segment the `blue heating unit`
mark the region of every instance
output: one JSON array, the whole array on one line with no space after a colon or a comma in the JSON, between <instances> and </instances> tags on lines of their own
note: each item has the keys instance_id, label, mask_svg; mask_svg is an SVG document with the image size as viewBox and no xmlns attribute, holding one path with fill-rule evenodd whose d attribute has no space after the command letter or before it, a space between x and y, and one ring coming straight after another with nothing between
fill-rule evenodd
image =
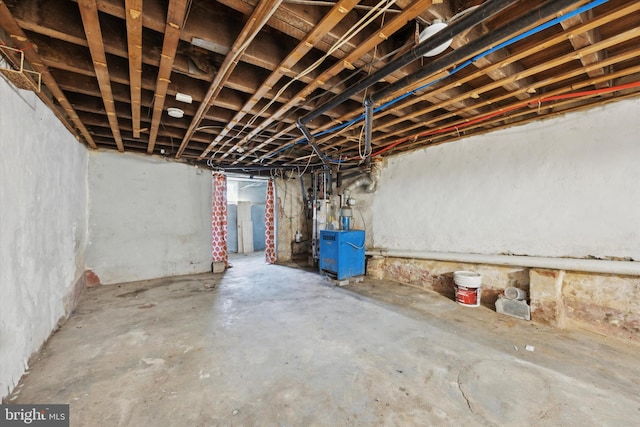
<instances>
[{"instance_id":1,"label":"blue heating unit","mask_svg":"<svg viewBox=\"0 0 640 427\"><path fill-rule=\"evenodd\" d=\"M335 276L339 280L355 276L362 275L365 273L365 230L320 230L320 238L319 267L321 272L325 272Z\"/></svg>"}]
</instances>

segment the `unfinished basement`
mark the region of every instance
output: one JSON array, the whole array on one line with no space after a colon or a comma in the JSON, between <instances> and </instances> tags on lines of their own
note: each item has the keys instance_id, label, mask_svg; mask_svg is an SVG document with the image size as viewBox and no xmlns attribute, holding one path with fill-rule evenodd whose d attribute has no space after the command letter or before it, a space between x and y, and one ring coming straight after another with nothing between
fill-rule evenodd
<instances>
[{"instance_id":1,"label":"unfinished basement","mask_svg":"<svg viewBox=\"0 0 640 427\"><path fill-rule=\"evenodd\" d=\"M117 426L574 426L638 426L640 417L640 1L629 0L0 0L0 425Z\"/></svg>"}]
</instances>

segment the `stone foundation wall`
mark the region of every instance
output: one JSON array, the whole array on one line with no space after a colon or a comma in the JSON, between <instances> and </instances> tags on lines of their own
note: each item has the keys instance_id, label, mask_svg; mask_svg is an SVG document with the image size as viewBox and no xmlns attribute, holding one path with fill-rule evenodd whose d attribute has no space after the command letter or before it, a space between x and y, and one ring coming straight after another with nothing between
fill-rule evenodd
<instances>
[{"instance_id":1,"label":"stone foundation wall","mask_svg":"<svg viewBox=\"0 0 640 427\"><path fill-rule=\"evenodd\" d=\"M562 327L575 327L622 338L640 341L640 277L534 269L531 273L532 318L536 321Z\"/></svg>"},{"instance_id":2,"label":"stone foundation wall","mask_svg":"<svg viewBox=\"0 0 640 427\"><path fill-rule=\"evenodd\" d=\"M532 320L541 323L563 328L578 328L640 342L640 277L573 272L566 272L561 270L533 269L522 267L514 267L375 256L367 259L367 275L374 278L395 281L421 288L435 291L454 300L453 272L460 270L473 270L483 275L481 305L493 309L499 294L507 287L513 286L525 290L529 298Z\"/></svg>"},{"instance_id":3,"label":"stone foundation wall","mask_svg":"<svg viewBox=\"0 0 640 427\"><path fill-rule=\"evenodd\" d=\"M479 265L475 264L414 259L371 257L367 263L367 275L378 279L391 280L435 291L449 298L454 299L454 287L453 272L461 270L471 270L482 274L482 281L481 304L491 308L495 308L495 302L502 291L507 287L516 287L529 292L529 277L528 268Z\"/></svg>"}]
</instances>

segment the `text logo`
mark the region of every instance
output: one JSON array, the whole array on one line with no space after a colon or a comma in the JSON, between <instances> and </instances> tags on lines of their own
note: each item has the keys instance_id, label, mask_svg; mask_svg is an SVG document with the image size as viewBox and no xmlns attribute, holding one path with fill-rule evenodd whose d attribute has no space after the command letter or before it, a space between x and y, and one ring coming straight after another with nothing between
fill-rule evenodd
<instances>
[{"instance_id":1,"label":"text logo","mask_svg":"<svg viewBox=\"0 0 640 427\"><path fill-rule=\"evenodd\" d=\"M21 404L19 405L0 405L0 427L19 426L56 427L69 427L69 404L52 404L48 405L42 404L25 405Z\"/></svg>"}]
</instances>

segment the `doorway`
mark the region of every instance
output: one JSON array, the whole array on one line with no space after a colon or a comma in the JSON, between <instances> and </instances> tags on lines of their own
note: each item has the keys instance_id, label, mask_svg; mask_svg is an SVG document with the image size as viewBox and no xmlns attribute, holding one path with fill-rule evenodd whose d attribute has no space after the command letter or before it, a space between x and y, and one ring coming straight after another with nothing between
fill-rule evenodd
<instances>
[{"instance_id":1,"label":"doorway","mask_svg":"<svg viewBox=\"0 0 640 427\"><path fill-rule=\"evenodd\" d=\"M267 181L262 179L228 177L227 186L227 231L228 235L227 244L229 253L250 253L265 250L265 211L266 203Z\"/></svg>"}]
</instances>

